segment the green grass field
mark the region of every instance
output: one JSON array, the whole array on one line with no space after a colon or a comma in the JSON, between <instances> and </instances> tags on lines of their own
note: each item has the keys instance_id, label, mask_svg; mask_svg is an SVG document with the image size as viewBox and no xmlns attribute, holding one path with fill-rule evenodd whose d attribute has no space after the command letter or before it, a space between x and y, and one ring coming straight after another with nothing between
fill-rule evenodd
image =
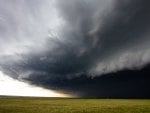
<instances>
[{"instance_id":1,"label":"green grass field","mask_svg":"<svg viewBox=\"0 0 150 113\"><path fill-rule=\"evenodd\" d=\"M127 100L121 99L79 99L51 98L34 98L8 97L0 97L0 113L150 113L150 100L133 100L125 99Z\"/></svg>"}]
</instances>

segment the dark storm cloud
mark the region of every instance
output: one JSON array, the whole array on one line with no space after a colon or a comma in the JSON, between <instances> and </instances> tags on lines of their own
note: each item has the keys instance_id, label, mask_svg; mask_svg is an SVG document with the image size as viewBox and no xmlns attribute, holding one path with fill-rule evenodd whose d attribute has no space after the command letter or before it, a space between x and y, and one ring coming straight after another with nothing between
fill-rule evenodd
<instances>
[{"instance_id":1,"label":"dark storm cloud","mask_svg":"<svg viewBox=\"0 0 150 113\"><path fill-rule=\"evenodd\" d=\"M117 73L113 73L105 75L100 77L98 76L92 79L84 75L77 77L73 79L65 79L67 78L61 79L54 79L53 81L48 79L40 80L44 82L42 82L42 86L56 90L60 91L58 90L69 92L74 95L81 97L96 98L150 98L150 91L148 86L150 85L150 80L149 71L150 67L146 67L141 71L134 71L128 70L120 71ZM37 77L35 78L30 78L30 81L37 83L35 84L39 83L40 86L41 84L41 82L37 82L41 77L37 79Z\"/></svg>"},{"instance_id":2,"label":"dark storm cloud","mask_svg":"<svg viewBox=\"0 0 150 113\"><path fill-rule=\"evenodd\" d=\"M5 3L8 7L6 9L1 5L1 9L10 11L7 13L3 11L5 17L13 16L13 21L5 18L1 15L0 30L1 34L0 40L6 37L1 47L2 52L0 55L0 69L12 77L21 80L25 80L33 84L48 88L69 92L76 92L79 96L98 97L122 97L131 97L139 97L143 98L144 94L139 96L136 87L140 87L138 81L142 84L140 90L146 93L148 84L149 78L146 74L142 76L137 74L136 72L125 73L121 72L113 77L109 75L101 76L104 74L115 72L125 69L134 69L141 68L150 62L150 51L149 47L150 43L149 35L150 22L149 24L150 16L150 7L149 9L150 1L148 0L121 0L123 1L115 0L62 0L58 0L54 3L50 3L46 0L43 2L25 2L15 3L24 7L17 7L16 12L11 12L11 8L15 5L9 5ZM8 47L6 42L12 42ZM16 18L15 15L19 15L20 19ZM22 21L22 20L27 15L27 19ZM136 75L130 78L130 74ZM3 30L10 31L5 33ZM130 84L134 87L129 88ZM5 51L4 47L9 51ZM23 9L20 12L19 8ZM139 80L146 80L146 82ZM51 7L48 5L53 4ZM129 82L125 81L129 79ZM129 89L130 93L127 93Z\"/></svg>"}]
</instances>

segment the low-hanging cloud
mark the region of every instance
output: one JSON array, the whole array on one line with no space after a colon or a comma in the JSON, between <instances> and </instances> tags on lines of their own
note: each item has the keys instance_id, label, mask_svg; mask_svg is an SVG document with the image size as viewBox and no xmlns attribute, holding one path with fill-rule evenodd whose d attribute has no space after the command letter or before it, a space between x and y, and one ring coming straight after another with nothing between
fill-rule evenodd
<instances>
[{"instance_id":1,"label":"low-hanging cloud","mask_svg":"<svg viewBox=\"0 0 150 113\"><path fill-rule=\"evenodd\" d=\"M93 90L88 90L88 81L90 86L99 84L98 83L95 78L102 76L104 74L120 71L126 69L139 69L150 63L150 41L149 36L150 22L149 24L150 16L149 9L150 1L148 0L121 0L123 1L115 0L50 0L52 1L45 0L41 1L39 0L33 1L15 0L15 2L0 0L1 3L0 8L0 51L1 49L0 58L0 70L16 79L25 80L33 84L48 88L52 88L58 90L71 91L77 91L78 94L83 95ZM80 90L81 84L84 84ZM107 84L104 89L107 88ZM96 82L91 82L92 80ZM101 84L106 84L102 82Z\"/></svg>"}]
</instances>

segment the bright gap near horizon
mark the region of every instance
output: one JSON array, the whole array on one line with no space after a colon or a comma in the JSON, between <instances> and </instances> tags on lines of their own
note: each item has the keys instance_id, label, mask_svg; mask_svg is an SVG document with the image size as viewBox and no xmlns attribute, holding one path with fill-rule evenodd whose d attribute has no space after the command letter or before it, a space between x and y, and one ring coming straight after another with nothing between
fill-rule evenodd
<instances>
[{"instance_id":1,"label":"bright gap near horizon","mask_svg":"<svg viewBox=\"0 0 150 113\"><path fill-rule=\"evenodd\" d=\"M4 75L0 70L0 95L13 96L24 96L39 97L70 97L69 95L61 93L46 89L40 87L27 84L27 83L16 80L6 75Z\"/></svg>"}]
</instances>

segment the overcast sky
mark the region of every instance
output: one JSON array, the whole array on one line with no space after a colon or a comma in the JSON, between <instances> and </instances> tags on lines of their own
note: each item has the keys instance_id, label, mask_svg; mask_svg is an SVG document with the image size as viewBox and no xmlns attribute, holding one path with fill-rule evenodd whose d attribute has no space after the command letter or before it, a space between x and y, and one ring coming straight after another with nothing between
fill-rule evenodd
<instances>
[{"instance_id":1,"label":"overcast sky","mask_svg":"<svg viewBox=\"0 0 150 113\"><path fill-rule=\"evenodd\" d=\"M150 9L150 0L80 0L5 0L0 0L0 70L4 76L9 76L13 80L22 81L28 84L63 92L68 93L73 93L79 96L89 96L94 97L95 93L89 93L92 95L85 95L90 92L92 87L99 91L98 95L105 95L105 90L107 93L107 86L114 84L119 81L124 81L124 74L115 75L125 70L135 70L139 71L149 64L150 60ZM136 78L132 81L129 75L131 74L125 74L126 75L125 79L129 79L131 81L124 85L124 87L130 85L138 79L150 80L148 76L144 75L142 76L138 75L133 77ZM117 82L107 76L109 74L117 77ZM142 82L143 87L145 87L146 91L148 86ZM116 90L120 92L118 87ZM110 95L115 93L112 91ZM134 90L136 87L136 83L135 85ZM106 78L102 77L106 76Z\"/></svg>"}]
</instances>

